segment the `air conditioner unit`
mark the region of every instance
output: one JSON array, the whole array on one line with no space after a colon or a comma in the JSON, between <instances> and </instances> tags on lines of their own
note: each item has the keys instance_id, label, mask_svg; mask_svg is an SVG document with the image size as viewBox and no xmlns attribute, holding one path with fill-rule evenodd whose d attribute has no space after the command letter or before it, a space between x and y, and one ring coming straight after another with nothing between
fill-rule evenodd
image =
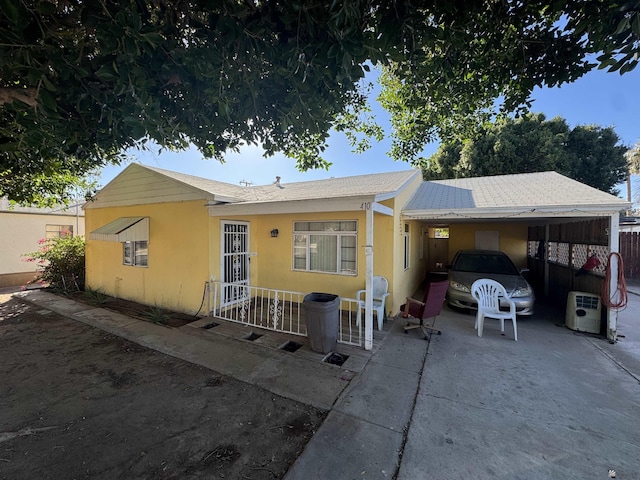
<instances>
[{"instance_id":1,"label":"air conditioner unit","mask_svg":"<svg viewBox=\"0 0 640 480\"><path fill-rule=\"evenodd\" d=\"M566 317L565 321L567 328L578 331L599 334L601 325L601 302L599 296L591 293L575 291L568 292L566 311Z\"/></svg>"}]
</instances>

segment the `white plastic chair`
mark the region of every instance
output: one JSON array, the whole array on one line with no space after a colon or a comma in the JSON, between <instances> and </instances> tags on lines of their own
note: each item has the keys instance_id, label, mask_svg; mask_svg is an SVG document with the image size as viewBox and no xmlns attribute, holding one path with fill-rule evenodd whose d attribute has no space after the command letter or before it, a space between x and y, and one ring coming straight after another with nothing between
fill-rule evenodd
<instances>
[{"instance_id":1,"label":"white plastic chair","mask_svg":"<svg viewBox=\"0 0 640 480\"><path fill-rule=\"evenodd\" d=\"M516 307L514 302L509 298L505 288L499 282L489 279L478 279L472 284L471 291L472 295L476 300L478 304L475 327L478 331L478 336L482 337L484 321L485 318L492 318L500 320L501 324L501 331L504 335L504 323L505 319L511 319L513 324L514 340L517 341ZM500 302L508 304L510 311L500 311Z\"/></svg>"},{"instance_id":2,"label":"white plastic chair","mask_svg":"<svg viewBox=\"0 0 640 480\"><path fill-rule=\"evenodd\" d=\"M388 282L386 278L381 276L376 276L374 275L372 279L372 285L373 307L377 315L378 327L379 331L383 329L383 322L386 317L386 313L385 308L386 298L389 294L388 289ZM366 290L357 290L356 297L360 304L360 308L357 317L357 325L360 325L361 311L365 309L365 294Z\"/></svg>"}]
</instances>

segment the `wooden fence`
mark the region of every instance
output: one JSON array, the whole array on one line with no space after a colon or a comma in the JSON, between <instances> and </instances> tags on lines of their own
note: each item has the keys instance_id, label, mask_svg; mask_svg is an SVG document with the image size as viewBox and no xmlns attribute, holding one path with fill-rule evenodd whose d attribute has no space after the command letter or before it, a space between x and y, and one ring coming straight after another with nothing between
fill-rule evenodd
<instances>
[{"instance_id":1,"label":"wooden fence","mask_svg":"<svg viewBox=\"0 0 640 480\"><path fill-rule=\"evenodd\" d=\"M621 232L620 237L619 250L624 263L624 273L626 278L640 279L640 233L636 232Z\"/></svg>"}]
</instances>

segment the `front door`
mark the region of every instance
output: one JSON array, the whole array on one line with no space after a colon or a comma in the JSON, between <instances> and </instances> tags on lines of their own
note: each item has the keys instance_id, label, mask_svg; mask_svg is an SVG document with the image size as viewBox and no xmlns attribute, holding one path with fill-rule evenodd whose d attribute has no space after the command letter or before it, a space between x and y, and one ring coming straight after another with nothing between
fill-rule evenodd
<instances>
[{"instance_id":1,"label":"front door","mask_svg":"<svg viewBox=\"0 0 640 480\"><path fill-rule=\"evenodd\" d=\"M221 274L222 282L232 284L224 287L223 292L223 305L227 305L241 301L249 297L249 292L249 247L249 222L240 222L222 221L222 258L221 260L222 270Z\"/></svg>"},{"instance_id":2,"label":"front door","mask_svg":"<svg viewBox=\"0 0 640 480\"><path fill-rule=\"evenodd\" d=\"M448 262L448 238L430 238L428 245L428 273L442 273L447 271L446 266Z\"/></svg>"}]
</instances>

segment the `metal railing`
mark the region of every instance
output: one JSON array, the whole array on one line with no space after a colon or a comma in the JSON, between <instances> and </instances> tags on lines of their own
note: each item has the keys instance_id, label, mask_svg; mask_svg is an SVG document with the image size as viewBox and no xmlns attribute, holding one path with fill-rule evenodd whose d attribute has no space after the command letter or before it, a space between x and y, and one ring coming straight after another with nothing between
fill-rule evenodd
<instances>
[{"instance_id":1,"label":"metal railing","mask_svg":"<svg viewBox=\"0 0 640 480\"><path fill-rule=\"evenodd\" d=\"M208 282L207 307L208 315L225 320L255 327L294 335L307 336L307 330L304 316L303 301L306 293L289 291L215 281ZM338 343L362 347L362 327L360 307L361 303L355 299L341 297L340 302Z\"/></svg>"}]
</instances>

